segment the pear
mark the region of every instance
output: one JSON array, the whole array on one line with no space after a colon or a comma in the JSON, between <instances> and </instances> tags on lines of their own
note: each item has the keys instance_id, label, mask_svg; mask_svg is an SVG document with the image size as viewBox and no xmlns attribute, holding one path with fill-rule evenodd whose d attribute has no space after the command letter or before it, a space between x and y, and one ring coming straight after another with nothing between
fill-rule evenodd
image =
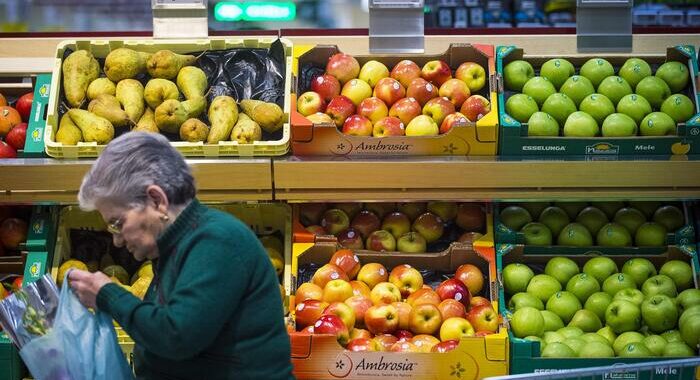
<instances>
[{"instance_id":1,"label":"pear","mask_svg":"<svg viewBox=\"0 0 700 380\"><path fill-rule=\"evenodd\" d=\"M56 141L65 145L77 145L78 142L82 141L82 134L81 130L77 127L66 112L62 117L55 138Z\"/></svg>"},{"instance_id":2,"label":"pear","mask_svg":"<svg viewBox=\"0 0 700 380\"><path fill-rule=\"evenodd\" d=\"M146 72L146 62L150 55L150 54L142 52L138 52L128 48L117 48L109 53L105 60L104 71L108 78L114 82L118 82L124 79L132 79L138 76L138 75Z\"/></svg>"},{"instance_id":3,"label":"pear","mask_svg":"<svg viewBox=\"0 0 700 380\"><path fill-rule=\"evenodd\" d=\"M146 108L144 113L136 125L132 130L133 131L151 132L158 133L159 129L156 124L154 111L150 108Z\"/></svg>"},{"instance_id":4,"label":"pear","mask_svg":"<svg viewBox=\"0 0 700 380\"><path fill-rule=\"evenodd\" d=\"M188 118L197 118L205 112L207 103L206 102L206 98L202 96L196 97L182 102L182 104L188 114Z\"/></svg>"},{"instance_id":5,"label":"pear","mask_svg":"<svg viewBox=\"0 0 700 380\"><path fill-rule=\"evenodd\" d=\"M107 78L103 77L94 80L90 83L87 89L87 97L89 101L96 98L102 94L106 94L114 96L116 93L116 86L114 82Z\"/></svg>"},{"instance_id":6,"label":"pear","mask_svg":"<svg viewBox=\"0 0 700 380\"><path fill-rule=\"evenodd\" d=\"M81 131L85 142L95 142L101 145L107 143L113 139L115 131L111 123L106 119L84 110L78 109L72 109L67 112L73 122Z\"/></svg>"},{"instance_id":7,"label":"pear","mask_svg":"<svg viewBox=\"0 0 700 380\"><path fill-rule=\"evenodd\" d=\"M188 119L188 112L182 107L182 103L177 100L169 99L159 105L155 110L155 114L154 116L156 125L161 132L168 133L178 133L182 124Z\"/></svg>"},{"instance_id":8,"label":"pear","mask_svg":"<svg viewBox=\"0 0 700 380\"><path fill-rule=\"evenodd\" d=\"M102 117L110 121L114 127L122 127L133 124L124 110L121 109L120 103L114 95L102 94L91 101L88 106L88 110L94 114Z\"/></svg>"},{"instance_id":9,"label":"pear","mask_svg":"<svg viewBox=\"0 0 700 380\"><path fill-rule=\"evenodd\" d=\"M149 75L154 78L161 78L171 80L175 79L182 67L193 65L196 61L196 57L192 55L183 55L177 54L169 50L160 50L149 57L146 64Z\"/></svg>"},{"instance_id":10,"label":"pear","mask_svg":"<svg viewBox=\"0 0 700 380\"><path fill-rule=\"evenodd\" d=\"M133 123L137 122L145 111L144 98L144 87L139 81L132 79L125 79L117 83L116 90L116 96L129 118Z\"/></svg>"},{"instance_id":11,"label":"pear","mask_svg":"<svg viewBox=\"0 0 700 380\"><path fill-rule=\"evenodd\" d=\"M90 83L99 77L100 69L99 64L90 52L83 50L77 50L68 56L64 61L62 65L63 85L63 90L68 104L72 107L80 107L86 99L87 89Z\"/></svg>"},{"instance_id":12,"label":"pear","mask_svg":"<svg viewBox=\"0 0 700 380\"><path fill-rule=\"evenodd\" d=\"M191 99L199 96L203 97L205 95L208 85L205 73L200 68L193 66L186 66L181 69L176 78L177 86L184 95L186 99Z\"/></svg>"},{"instance_id":13,"label":"pear","mask_svg":"<svg viewBox=\"0 0 700 380\"><path fill-rule=\"evenodd\" d=\"M171 99L177 100L179 97L178 87L171 81L166 79L156 78L150 80L146 85L144 91L144 98L149 107L156 109L164 100Z\"/></svg>"},{"instance_id":14,"label":"pear","mask_svg":"<svg viewBox=\"0 0 700 380\"><path fill-rule=\"evenodd\" d=\"M281 129L285 120L285 115L282 109L277 104L260 101L258 100L246 99L239 102L244 113L248 115L253 120L258 123L263 130L269 133L273 133Z\"/></svg>"},{"instance_id":15,"label":"pear","mask_svg":"<svg viewBox=\"0 0 700 380\"><path fill-rule=\"evenodd\" d=\"M228 96L222 95L224 96L217 96L211 103L208 113L209 120L211 124L210 132L207 138L207 143L212 144L216 144L220 141L229 139L232 130L238 119L238 108L234 99Z\"/></svg>"},{"instance_id":16,"label":"pear","mask_svg":"<svg viewBox=\"0 0 700 380\"><path fill-rule=\"evenodd\" d=\"M181 140L191 142L198 142L205 141L209 133L210 128L203 122L198 119L194 118L190 118L181 125L179 133Z\"/></svg>"},{"instance_id":17,"label":"pear","mask_svg":"<svg viewBox=\"0 0 700 380\"><path fill-rule=\"evenodd\" d=\"M236 141L240 144L250 144L261 139L262 133L261 127L247 115L244 113L240 113L237 122L234 126L231 133L231 141Z\"/></svg>"}]
</instances>

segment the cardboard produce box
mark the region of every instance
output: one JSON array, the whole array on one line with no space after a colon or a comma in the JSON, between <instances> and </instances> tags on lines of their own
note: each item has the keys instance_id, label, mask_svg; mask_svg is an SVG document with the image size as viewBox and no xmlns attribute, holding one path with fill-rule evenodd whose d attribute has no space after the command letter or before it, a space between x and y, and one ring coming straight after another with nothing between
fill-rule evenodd
<instances>
[{"instance_id":1,"label":"cardboard produce box","mask_svg":"<svg viewBox=\"0 0 700 380\"><path fill-rule=\"evenodd\" d=\"M473 61L485 68L487 76L487 84L478 92L491 102L491 111L475 123L471 122L456 126L446 133L435 136L402 136L370 137L345 135L333 124L315 124L297 112L296 98L308 90L311 77L316 73L322 73L329 58L340 51L336 46L319 45L307 51L300 49L301 54L298 58L297 81L293 97L291 114L292 130L292 153L301 156L310 156L325 155L350 157L357 156L388 156L447 155L463 156L472 155L495 155L498 136L498 119L496 90L492 79L496 69L493 57L493 45L452 44L445 53L434 55L358 55L354 56L361 65L370 60L378 60L390 69L403 59L410 59L420 67L432 60L445 60L453 71L463 62Z\"/></svg>"}]
</instances>

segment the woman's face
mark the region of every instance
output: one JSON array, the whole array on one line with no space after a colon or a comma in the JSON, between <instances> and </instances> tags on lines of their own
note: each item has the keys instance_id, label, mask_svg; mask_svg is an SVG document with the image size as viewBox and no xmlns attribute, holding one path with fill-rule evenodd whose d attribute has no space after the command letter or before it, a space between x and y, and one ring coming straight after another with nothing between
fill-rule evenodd
<instances>
[{"instance_id":1,"label":"woman's face","mask_svg":"<svg viewBox=\"0 0 700 380\"><path fill-rule=\"evenodd\" d=\"M115 247L125 246L137 261L142 261L148 259L154 259L158 257L157 239L164 229L164 223L161 219L163 213L158 211L152 202L147 202L146 206L138 207L127 207L115 205L111 202L101 202L95 205L108 226L108 231L112 233Z\"/></svg>"}]
</instances>

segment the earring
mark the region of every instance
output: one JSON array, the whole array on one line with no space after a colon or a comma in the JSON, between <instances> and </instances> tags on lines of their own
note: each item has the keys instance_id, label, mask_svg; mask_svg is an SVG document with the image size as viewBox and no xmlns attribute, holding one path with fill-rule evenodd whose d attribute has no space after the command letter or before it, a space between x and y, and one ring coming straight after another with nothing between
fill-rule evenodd
<instances>
[{"instance_id":1,"label":"earring","mask_svg":"<svg viewBox=\"0 0 700 380\"><path fill-rule=\"evenodd\" d=\"M168 220L170 219L169 216L167 214L162 214L160 217L160 219L164 222L170 221Z\"/></svg>"}]
</instances>

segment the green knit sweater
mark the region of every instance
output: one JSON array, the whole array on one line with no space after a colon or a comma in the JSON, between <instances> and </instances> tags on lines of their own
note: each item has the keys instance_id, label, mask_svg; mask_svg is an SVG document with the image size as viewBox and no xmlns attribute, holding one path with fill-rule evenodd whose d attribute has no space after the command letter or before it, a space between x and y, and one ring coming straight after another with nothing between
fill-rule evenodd
<instances>
[{"instance_id":1,"label":"green knit sweater","mask_svg":"<svg viewBox=\"0 0 700 380\"><path fill-rule=\"evenodd\" d=\"M250 229L240 221L228 214L208 208L193 200L158 240L159 258L154 264L154 277L143 302L116 284L108 284L101 289L97 296L97 307L111 315L135 341L134 360L136 376L141 379L292 379L290 343L283 321L283 311L276 274L264 249Z\"/></svg>"}]
</instances>

